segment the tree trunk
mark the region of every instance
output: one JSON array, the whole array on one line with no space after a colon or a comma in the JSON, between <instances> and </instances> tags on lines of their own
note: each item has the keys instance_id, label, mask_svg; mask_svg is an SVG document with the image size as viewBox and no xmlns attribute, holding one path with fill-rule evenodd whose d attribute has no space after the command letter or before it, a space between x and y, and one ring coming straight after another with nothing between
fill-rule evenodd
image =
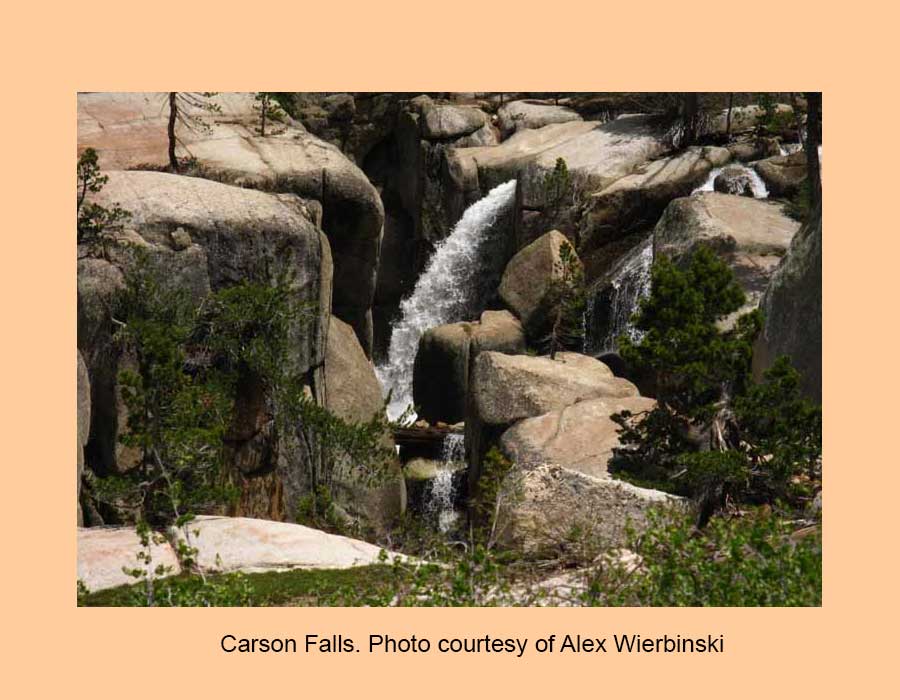
<instances>
[{"instance_id":1,"label":"tree trunk","mask_svg":"<svg viewBox=\"0 0 900 700\"><path fill-rule=\"evenodd\" d=\"M807 136L805 144L807 163L808 176L810 184L811 202L812 208L821 203L822 196L821 187L821 168L818 150L822 138L821 123L821 93L806 93L807 103Z\"/></svg>"},{"instance_id":2,"label":"tree trunk","mask_svg":"<svg viewBox=\"0 0 900 700\"><path fill-rule=\"evenodd\" d=\"M698 97L699 93L693 92L683 94L682 113L682 117L684 129L684 133L681 145L683 147L691 146L695 143L697 138L698 116L699 107L698 102Z\"/></svg>"},{"instance_id":3,"label":"tree trunk","mask_svg":"<svg viewBox=\"0 0 900 700\"><path fill-rule=\"evenodd\" d=\"M726 140L730 140L731 133L732 119L732 113L733 105L734 93L729 93L728 102L727 114L726 121Z\"/></svg>"},{"instance_id":4,"label":"tree trunk","mask_svg":"<svg viewBox=\"0 0 900 700\"><path fill-rule=\"evenodd\" d=\"M263 95L261 102L261 128L260 132L263 137L265 136L266 122L268 107L268 95Z\"/></svg>"},{"instance_id":5,"label":"tree trunk","mask_svg":"<svg viewBox=\"0 0 900 700\"><path fill-rule=\"evenodd\" d=\"M177 92L169 92L169 116L167 134L168 132L168 152L169 162L173 172L180 172L175 150L176 146L175 128L177 117Z\"/></svg>"}]
</instances>

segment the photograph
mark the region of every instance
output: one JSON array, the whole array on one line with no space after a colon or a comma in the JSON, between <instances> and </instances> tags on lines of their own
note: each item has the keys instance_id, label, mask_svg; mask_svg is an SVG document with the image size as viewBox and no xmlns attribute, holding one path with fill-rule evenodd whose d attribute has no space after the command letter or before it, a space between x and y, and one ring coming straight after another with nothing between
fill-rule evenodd
<instances>
[{"instance_id":1,"label":"photograph","mask_svg":"<svg viewBox=\"0 0 900 700\"><path fill-rule=\"evenodd\" d=\"M78 607L822 607L822 225L823 191L823 92L77 92L76 174L77 301L77 476L70 481L77 541Z\"/></svg>"}]
</instances>

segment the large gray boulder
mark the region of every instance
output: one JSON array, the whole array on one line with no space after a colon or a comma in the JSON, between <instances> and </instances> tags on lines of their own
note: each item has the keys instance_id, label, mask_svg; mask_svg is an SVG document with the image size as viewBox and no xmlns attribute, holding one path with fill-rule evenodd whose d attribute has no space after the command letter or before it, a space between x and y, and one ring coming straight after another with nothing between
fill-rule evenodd
<instances>
[{"instance_id":1,"label":"large gray boulder","mask_svg":"<svg viewBox=\"0 0 900 700\"><path fill-rule=\"evenodd\" d=\"M560 410L582 401L601 398L620 399L638 396L638 390L631 382L614 376L611 370L603 363L590 357L574 353L557 353L556 358L509 355L493 352L481 352L473 359L469 377L466 419L466 450L470 467L469 478L470 488L476 491L481 472L481 462L489 446L499 440L504 431L518 421Z\"/></svg>"},{"instance_id":2,"label":"large gray boulder","mask_svg":"<svg viewBox=\"0 0 900 700\"><path fill-rule=\"evenodd\" d=\"M313 136L300 126L289 123L273 125L265 137L258 135L258 112L251 93L221 93L213 98L221 113L197 113L208 125L209 129L179 129L178 157L194 159L202 177L269 191L293 193L319 201L323 209L322 226L329 239L334 257L334 313L353 326L367 354L372 350L372 308L384 216L380 196L361 170L336 147ZM166 126L168 111L164 106L167 93L81 93L78 97L78 148L97 148L103 170L164 167L168 164Z\"/></svg>"},{"instance_id":3,"label":"large gray boulder","mask_svg":"<svg viewBox=\"0 0 900 700\"><path fill-rule=\"evenodd\" d=\"M642 116L629 116L605 123L578 121L549 124L537 129L523 129L499 145L491 147L457 148L449 156L450 168L458 177L461 188L467 191L475 189L485 193L497 185L514 178L526 167L543 172L552 171L558 158L564 158L570 173L583 187L599 189L632 172L638 165L663 154L666 149L662 136L649 118ZM526 206L537 204L541 194L536 187L524 200Z\"/></svg>"},{"instance_id":4,"label":"large gray boulder","mask_svg":"<svg viewBox=\"0 0 900 700\"><path fill-rule=\"evenodd\" d=\"M506 266L499 288L499 293L503 302L518 317L530 339L538 340L548 333L559 299L554 293L555 284L562 278L563 272L560 251L566 245L571 246L574 254L574 247L562 233L554 230L545 234L515 254ZM576 264L581 265L575 255Z\"/></svg>"},{"instance_id":5,"label":"large gray boulder","mask_svg":"<svg viewBox=\"0 0 900 700\"><path fill-rule=\"evenodd\" d=\"M366 357L351 327L333 316L330 318L325 358L326 407L338 417L352 424L368 422L376 415L383 415L385 411L381 387L371 363ZM354 465L344 465L342 472L347 475L335 484L335 498L350 516L371 525L382 528L405 510L406 500L405 485L399 461L395 459L373 483ZM387 429L383 439L384 446L393 451L395 442Z\"/></svg>"},{"instance_id":6,"label":"large gray boulder","mask_svg":"<svg viewBox=\"0 0 900 700\"><path fill-rule=\"evenodd\" d=\"M788 155L771 157L754 163L754 168L766 185L771 195L777 197L789 197L796 194L807 175L806 152L798 151Z\"/></svg>"},{"instance_id":7,"label":"large gray boulder","mask_svg":"<svg viewBox=\"0 0 900 700\"><path fill-rule=\"evenodd\" d=\"M797 222L785 215L778 204L764 200L726 194L705 192L672 201L655 227L653 235L654 258L664 255L677 261L687 259L699 244L703 244L718 252L728 263L748 297L745 310L756 308L760 297L779 262L786 252L799 226Z\"/></svg>"},{"instance_id":8,"label":"large gray boulder","mask_svg":"<svg viewBox=\"0 0 900 700\"><path fill-rule=\"evenodd\" d=\"M532 100L515 100L504 104L497 110L498 124L502 135L505 139L519 130L528 129L537 129L551 124L581 121L582 117L575 111L567 107L539 100Z\"/></svg>"},{"instance_id":9,"label":"large gray boulder","mask_svg":"<svg viewBox=\"0 0 900 700\"><path fill-rule=\"evenodd\" d=\"M428 140L452 140L471 135L485 127L489 122L485 113L476 107L441 104L436 104L429 102L424 105L421 113L423 118L422 125L422 136Z\"/></svg>"},{"instance_id":10,"label":"large gray boulder","mask_svg":"<svg viewBox=\"0 0 900 700\"><path fill-rule=\"evenodd\" d=\"M84 362L81 352L77 350L77 493L77 522L80 527L83 523L83 518L80 500L81 494L81 485L84 468L84 448L87 443L90 432L91 401L90 382L87 368Z\"/></svg>"},{"instance_id":11,"label":"large gray boulder","mask_svg":"<svg viewBox=\"0 0 900 700\"><path fill-rule=\"evenodd\" d=\"M749 172L745 168L737 166L730 166L723 169L715 178L713 184L714 191L726 194L730 194L750 197L754 197L753 187Z\"/></svg>"},{"instance_id":12,"label":"large gray boulder","mask_svg":"<svg viewBox=\"0 0 900 700\"><path fill-rule=\"evenodd\" d=\"M626 410L635 415L650 410L656 405L653 399L637 396L590 399L541 415L521 420L504 432L500 439L500 448L512 462L533 464L543 462L556 464L590 476L603 477L608 474L608 463L619 444L619 426L611 419L612 415Z\"/></svg>"},{"instance_id":13,"label":"large gray boulder","mask_svg":"<svg viewBox=\"0 0 900 700\"><path fill-rule=\"evenodd\" d=\"M760 303L764 316L764 326L754 349L753 367L757 381L779 355L788 355L801 374L801 386L805 394L814 401L821 402L822 394L822 222L820 205L812 214L793 240L790 249L773 275Z\"/></svg>"},{"instance_id":14,"label":"large gray boulder","mask_svg":"<svg viewBox=\"0 0 900 700\"><path fill-rule=\"evenodd\" d=\"M564 408L578 402L594 398L622 398L638 396L637 388L630 382L615 376L605 364L593 358L576 353L560 352L554 359L524 355L510 355L494 352L483 352L474 361L474 368L470 378L469 394L480 421L488 425L510 425L519 420Z\"/></svg>"},{"instance_id":15,"label":"large gray boulder","mask_svg":"<svg viewBox=\"0 0 900 700\"><path fill-rule=\"evenodd\" d=\"M629 528L637 532L647 525L648 512L654 509L676 506L682 500L660 491L638 487L612 478L599 478L554 464L541 463L516 466L506 477L501 486L494 533L499 545L533 557L554 558L582 547L585 540L610 550L627 546Z\"/></svg>"},{"instance_id":16,"label":"large gray boulder","mask_svg":"<svg viewBox=\"0 0 900 700\"><path fill-rule=\"evenodd\" d=\"M326 328L330 314L332 274L329 244L305 201L293 194L271 194L197 178L145 171L112 172L105 187L91 199L106 206L116 203L132 213L126 230L114 234L101 258L84 248L78 266L78 342L91 376L92 420L88 467L104 474L129 468L135 456L122 453L118 437L127 419L117 382L119 372L133 362L112 343L113 324L111 318L116 292L123 285L123 273L133 261L133 249L140 248L166 272L164 284L183 290L196 304L209 293L244 281L271 283L288 275L298 303L314 309L311 318L291 328L292 369L311 377L310 391L323 403ZM309 457L298 446L273 440L267 403L260 387L247 387L239 396L235 420L230 429L228 461L241 492L237 513L277 518L290 517L300 496L305 492Z\"/></svg>"},{"instance_id":17,"label":"large gray boulder","mask_svg":"<svg viewBox=\"0 0 900 700\"><path fill-rule=\"evenodd\" d=\"M587 197L586 215L581 223L579 252L587 256L639 228L648 226L658 219L666 206L672 199L688 195L705 180L712 170L727 163L731 156L727 149L710 146L689 148L682 153L641 164L633 171Z\"/></svg>"},{"instance_id":18,"label":"large gray boulder","mask_svg":"<svg viewBox=\"0 0 900 700\"><path fill-rule=\"evenodd\" d=\"M511 354L525 353L525 338L521 323L507 311L484 311L478 322L462 322L440 326L427 330L420 339L415 361L413 381L414 403L418 409L418 416L432 423L440 421L450 424L464 420L470 358L483 350Z\"/></svg>"}]
</instances>

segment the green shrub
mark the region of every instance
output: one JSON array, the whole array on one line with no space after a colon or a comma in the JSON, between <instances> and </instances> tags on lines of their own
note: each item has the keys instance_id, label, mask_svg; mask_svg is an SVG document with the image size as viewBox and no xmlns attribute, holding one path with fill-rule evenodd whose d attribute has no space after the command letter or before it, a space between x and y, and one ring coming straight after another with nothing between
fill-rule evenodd
<instances>
[{"instance_id":1,"label":"green shrub","mask_svg":"<svg viewBox=\"0 0 900 700\"><path fill-rule=\"evenodd\" d=\"M87 148L79 157L77 164L77 243L97 244L102 242L104 232L121 224L132 215L116 204L111 209L86 201L88 193L98 193L108 181L108 176L101 175L98 160L98 155L94 148Z\"/></svg>"},{"instance_id":2,"label":"green shrub","mask_svg":"<svg viewBox=\"0 0 900 700\"><path fill-rule=\"evenodd\" d=\"M675 513L657 513L652 517L650 527L630 545L641 558L641 565L635 569L613 564L598 569L592 577L586 600L589 604L619 606L821 606L822 586L821 528L806 536L793 538L785 521L765 507L740 517L717 516L701 532L696 529L688 515Z\"/></svg>"},{"instance_id":3,"label":"green shrub","mask_svg":"<svg viewBox=\"0 0 900 700\"><path fill-rule=\"evenodd\" d=\"M611 469L627 474L635 481L696 498L700 505L699 523L703 524L728 498L751 503L772 503L779 499L792 499L810 490L796 485L800 476L816 480L821 449L821 409L802 397L798 372L782 357L765 374L762 384L754 384L749 371L753 344L762 322L758 311L739 317L730 330L721 330L721 321L744 305L745 297L729 267L707 248L701 246L684 266L677 266L663 257L653 268L650 295L641 304L634 321L643 335L639 341L621 338L621 355L639 372L652 374L657 384L657 407L636 416L626 410L612 417L620 426L620 447L615 450Z\"/></svg>"}]
</instances>

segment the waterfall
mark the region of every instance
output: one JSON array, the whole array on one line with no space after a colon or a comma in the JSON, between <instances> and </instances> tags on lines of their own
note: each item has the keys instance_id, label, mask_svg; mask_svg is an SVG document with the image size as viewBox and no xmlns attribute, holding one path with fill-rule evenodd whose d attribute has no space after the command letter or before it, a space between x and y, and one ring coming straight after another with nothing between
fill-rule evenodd
<instances>
[{"instance_id":1,"label":"waterfall","mask_svg":"<svg viewBox=\"0 0 900 700\"><path fill-rule=\"evenodd\" d=\"M460 516L455 507L455 499L453 474L458 470L459 464L465 460L464 447L464 435L460 433L449 433L443 440L441 462L436 476L431 481L431 489L425 512L436 514L439 531L445 533L449 531Z\"/></svg>"},{"instance_id":2,"label":"waterfall","mask_svg":"<svg viewBox=\"0 0 900 700\"><path fill-rule=\"evenodd\" d=\"M727 166L716 168L711 171L706 181L692 192L692 194L700 192L710 192L714 191L714 182L716 177L727 167L741 170L749 179L754 198L759 198L763 199L768 198L768 191L763 181L757 173L752 169L738 163L734 163Z\"/></svg>"},{"instance_id":3,"label":"waterfall","mask_svg":"<svg viewBox=\"0 0 900 700\"><path fill-rule=\"evenodd\" d=\"M631 320L641 299L649 294L653 259L653 239L651 235L623 257L608 277L608 281L597 288L589 297L587 315L586 349L589 354L596 355L617 351L617 339L624 334L636 341L640 340L641 334L633 325ZM598 324L606 331L598 334L595 320L599 310L604 313L605 323Z\"/></svg>"},{"instance_id":4,"label":"waterfall","mask_svg":"<svg viewBox=\"0 0 900 700\"><path fill-rule=\"evenodd\" d=\"M500 217L508 210L514 199L516 180L511 180L492 189L485 197L468 207L447 238L439 244L410 296L401 302L400 319L393 327L386 363L375 369L385 392L392 391L392 399L387 411L393 420L401 415L412 402L412 372L419 341L424 331L436 326L470 318L477 313L479 304L483 302L483 282L492 272L492 256L485 251L487 235Z\"/></svg>"}]
</instances>

